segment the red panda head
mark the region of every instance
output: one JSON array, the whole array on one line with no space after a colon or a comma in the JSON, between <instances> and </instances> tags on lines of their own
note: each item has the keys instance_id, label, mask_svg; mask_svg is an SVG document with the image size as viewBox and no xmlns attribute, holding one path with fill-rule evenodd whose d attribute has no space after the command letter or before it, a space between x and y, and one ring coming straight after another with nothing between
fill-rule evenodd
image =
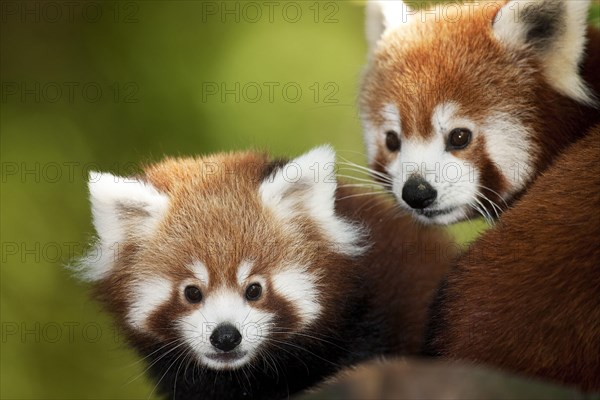
<instances>
[{"instance_id":1,"label":"red panda head","mask_svg":"<svg viewBox=\"0 0 600 400\"><path fill-rule=\"evenodd\" d=\"M132 338L138 343L161 344L188 349L199 364L214 369L234 369L249 363L255 356L294 333L308 329L327 315L330 298L342 295L344 260L362 253L360 228L337 216L334 211L336 184L334 173L334 153L330 147L320 147L288 163L271 163L265 155L250 152L223 154L200 158L170 159L145 168L142 176L136 179L116 177L110 174L91 174L89 184L94 224L99 237L95 249L82 263L82 276L95 283L97 294ZM322 284L333 279L339 280L339 287L324 289Z\"/></svg>"},{"instance_id":2,"label":"red panda head","mask_svg":"<svg viewBox=\"0 0 600 400\"><path fill-rule=\"evenodd\" d=\"M549 110L565 102L590 105L594 103L592 94L580 76L579 67L585 48L586 21L589 1L574 0L512 1L443 4L415 11L399 0L369 1L367 12L367 36L370 48L369 62L364 75L360 102L368 159L377 176L390 187L401 206L412 211L421 221L445 224L468 218L477 211L488 217L495 216L535 177L547 152L554 152L563 139L546 137ZM560 120L560 116L550 115L550 119Z\"/></svg>"}]
</instances>

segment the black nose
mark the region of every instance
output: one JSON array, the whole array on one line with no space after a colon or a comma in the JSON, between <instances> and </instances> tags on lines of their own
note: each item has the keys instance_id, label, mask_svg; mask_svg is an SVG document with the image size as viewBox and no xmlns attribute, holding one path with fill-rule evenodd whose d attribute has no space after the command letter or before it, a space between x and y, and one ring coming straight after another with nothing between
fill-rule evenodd
<instances>
[{"instance_id":1,"label":"black nose","mask_svg":"<svg viewBox=\"0 0 600 400\"><path fill-rule=\"evenodd\" d=\"M217 327L212 333L210 337L210 341L213 346L218 349L224 351L231 351L241 343L242 337L240 333L233 325L229 324L222 324Z\"/></svg>"},{"instance_id":2,"label":"black nose","mask_svg":"<svg viewBox=\"0 0 600 400\"><path fill-rule=\"evenodd\" d=\"M411 207L415 209L424 209L433 203L437 196L437 191L425 180L422 177L414 176L408 179L404 185L402 192L402 199Z\"/></svg>"}]
</instances>

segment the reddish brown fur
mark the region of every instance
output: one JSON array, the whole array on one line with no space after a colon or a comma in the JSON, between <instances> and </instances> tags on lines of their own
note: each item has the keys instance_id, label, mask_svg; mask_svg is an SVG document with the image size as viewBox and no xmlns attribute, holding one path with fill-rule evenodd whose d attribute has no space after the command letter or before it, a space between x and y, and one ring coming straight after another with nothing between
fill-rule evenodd
<instances>
[{"instance_id":1,"label":"reddish brown fur","mask_svg":"<svg viewBox=\"0 0 600 400\"><path fill-rule=\"evenodd\" d=\"M415 350L422 344L427 315L427 310L434 292L438 286L450 263L458 253L458 246L450 241L442 229L417 223L410 217L399 213L392 199L380 196L375 197L351 196L357 192L343 187L338 190L338 209L341 214L353 220L362 221L371 231L370 239L374 244L359 265L359 276L367 277L368 291L376 308L381 310L381 317L388 320L384 322L395 329L388 333L393 336L402 331L402 337L395 352L397 354L415 354Z\"/></svg>"},{"instance_id":2,"label":"reddish brown fur","mask_svg":"<svg viewBox=\"0 0 600 400\"><path fill-rule=\"evenodd\" d=\"M492 2L473 7L474 13L469 14L464 7L460 21L435 20L431 13L426 21L388 34L372 56L363 84L361 106L376 126L384 122L380 112L384 104L391 103L399 107L403 136L428 138L433 132L430 119L435 106L446 101L457 101L462 115L482 123L492 110L517 115L532 134L530 192L526 186L509 201L517 201L514 208L501 217L499 224L477 242L460 260L441 289L433 319L429 351L450 358L464 358L588 388L600 389L600 248L600 222L597 209L600 204L599 127L584 137L589 128L600 121L600 108L583 105L557 92L544 77L542 61L536 56L535 49L511 50L496 40L492 28L493 16L504 3ZM501 193L508 184L488 156L485 143L476 140L467 148L453 154L475 165L482 173L480 184ZM600 92L600 32L590 27L581 69L582 78L596 94ZM371 166L381 172L396 155L380 147Z\"/></svg>"},{"instance_id":3,"label":"reddish brown fur","mask_svg":"<svg viewBox=\"0 0 600 400\"><path fill-rule=\"evenodd\" d=\"M445 357L482 362L535 376L550 378L560 382L579 385L585 389L600 390L600 224L600 124L568 149L555 162L532 186L515 207L504 214L497 226L482 237L462 256L450 273L440 293L433 315L433 328L429 349Z\"/></svg>"}]
</instances>

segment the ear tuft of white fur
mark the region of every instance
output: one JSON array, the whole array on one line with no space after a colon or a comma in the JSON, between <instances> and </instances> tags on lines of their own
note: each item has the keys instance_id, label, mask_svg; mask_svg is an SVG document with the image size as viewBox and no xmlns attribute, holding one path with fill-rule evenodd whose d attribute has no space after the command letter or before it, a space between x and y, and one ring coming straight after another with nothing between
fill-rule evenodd
<instances>
[{"instance_id":1,"label":"ear tuft of white fur","mask_svg":"<svg viewBox=\"0 0 600 400\"><path fill-rule=\"evenodd\" d=\"M90 253L81 261L80 272L81 278L85 280L94 281L104 278L114 264L119 254L119 247L129 239L143 240L148 238L155 232L157 225L165 215L169 204L168 196L160 192L150 184L131 178L118 177L108 173L90 172L88 185L92 210L93 221L98 237L98 241Z\"/></svg>"},{"instance_id":2,"label":"ear tuft of white fur","mask_svg":"<svg viewBox=\"0 0 600 400\"><path fill-rule=\"evenodd\" d=\"M584 55L586 42L587 18L590 4L590 0L512 0L502 7L494 19L493 28L496 38L510 48L532 48L538 55L542 63L546 79L558 92L585 104L595 104L595 98L579 74L579 66Z\"/></svg>"},{"instance_id":3,"label":"ear tuft of white fur","mask_svg":"<svg viewBox=\"0 0 600 400\"><path fill-rule=\"evenodd\" d=\"M337 185L335 174L335 153L331 146L320 146L289 162L264 180L261 184L259 190L259 196L264 206L272 210L278 218L288 223L295 217L302 215L308 216L315 221L327 238L332 242L339 253L350 255L357 255L365 251L358 243L362 237L362 229L358 226L347 221L335 214L335 196Z\"/></svg>"},{"instance_id":4,"label":"ear tuft of white fur","mask_svg":"<svg viewBox=\"0 0 600 400\"><path fill-rule=\"evenodd\" d=\"M379 40L388 29L394 29L402 25L407 22L410 9L402 0L368 0L366 7L366 35L370 54L374 50Z\"/></svg>"}]
</instances>

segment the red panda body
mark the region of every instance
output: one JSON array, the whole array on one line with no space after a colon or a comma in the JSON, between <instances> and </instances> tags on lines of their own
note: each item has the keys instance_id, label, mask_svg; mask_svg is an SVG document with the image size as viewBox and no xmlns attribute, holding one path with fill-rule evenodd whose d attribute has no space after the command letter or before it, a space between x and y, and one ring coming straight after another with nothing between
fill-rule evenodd
<instances>
[{"instance_id":1,"label":"red panda body","mask_svg":"<svg viewBox=\"0 0 600 400\"><path fill-rule=\"evenodd\" d=\"M447 224L480 215L498 222L461 257L441 285L431 316L426 352L446 358L470 360L590 389L600 390L600 226L598 208L600 204L598 124L600 120L600 32L586 26L590 1L543 0L442 4L422 11L413 10L400 1L369 2L367 29L371 50L361 93L361 107L370 166L397 199L398 204L424 223ZM458 169L458 180L449 174L454 169Z\"/></svg>"},{"instance_id":2,"label":"red panda body","mask_svg":"<svg viewBox=\"0 0 600 400\"><path fill-rule=\"evenodd\" d=\"M89 179L94 221L99 237L96 254L110 252L111 257L83 260L83 276L94 282L94 292L141 355L145 357L161 393L177 399L215 398L286 398L345 367L381 354L416 354L422 345L428 306L455 250L446 235L434 227L416 227L409 217L397 215L393 202L337 185L333 173L334 154L324 146L287 163L271 161L266 155L251 152L224 154L200 158L170 159L145 168L139 180L126 180L107 174Z\"/></svg>"},{"instance_id":3,"label":"red panda body","mask_svg":"<svg viewBox=\"0 0 600 400\"><path fill-rule=\"evenodd\" d=\"M600 164L600 126L596 126L588 135L571 146L529 189L515 207L504 214L496 226L477 241L461 256L446 278L433 308L428 352L450 358L467 360L490 364L535 376L542 377L596 391L600 390Z\"/></svg>"}]
</instances>

